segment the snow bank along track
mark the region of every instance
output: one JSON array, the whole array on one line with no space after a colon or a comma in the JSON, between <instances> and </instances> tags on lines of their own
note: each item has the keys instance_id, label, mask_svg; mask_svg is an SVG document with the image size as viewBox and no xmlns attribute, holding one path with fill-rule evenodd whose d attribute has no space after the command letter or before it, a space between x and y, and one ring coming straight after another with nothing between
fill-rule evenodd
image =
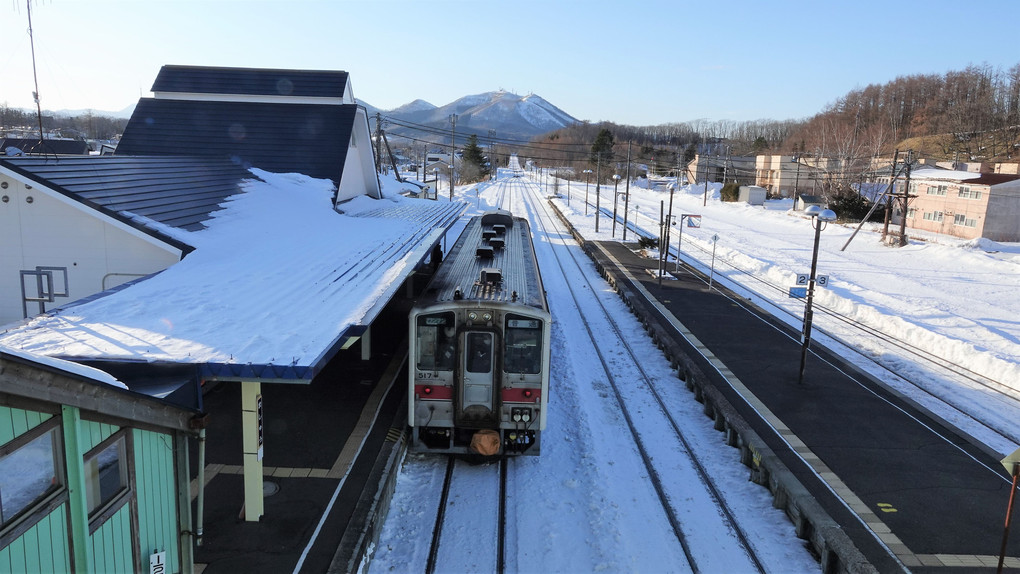
<instances>
[{"instance_id":1,"label":"snow bank along track","mask_svg":"<svg viewBox=\"0 0 1020 574\"><path fill-rule=\"evenodd\" d=\"M714 423L714 428L724 433L726 444L739 449L741 462L749 468L751 480L769 489L773 497L773 506L783 509L794 525L797 536L806 541L817 556L823 573L871 573L876 571L841 528L818 503L789 469L714 386L687 350L674 340L670 333L676 329L650 299L632 287L629 280L620 276L614 265L606 265L610 258L596 243L586 241L550 201L551 208L593 261L600 273L617 292L642 324L655 344L660 348L686 386L704 406L703 411Z\"/></svg>"}]
</instances>

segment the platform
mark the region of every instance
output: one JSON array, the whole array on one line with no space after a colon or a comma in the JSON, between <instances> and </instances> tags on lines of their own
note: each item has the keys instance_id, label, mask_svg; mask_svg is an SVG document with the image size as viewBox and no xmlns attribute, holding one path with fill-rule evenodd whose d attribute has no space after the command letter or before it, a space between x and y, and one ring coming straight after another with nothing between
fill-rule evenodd
<instances>
[{"instance_id":1,"label":"platform","mask_svg":"<svg viewBox=\"0 0 1020 574\"><path fill-rule=\"evenodd\" d=\"M798 332L715 283L709 290L707 279L686 268L659 283L656 275L657 261L639 256L634 245L600 241L585 247L609 281L615 284L693 389L713 404L710 409L734 418L716 425L757 436L775 456L765 481L805 538L818 537L820 529L831 529L830 539L821 540L823 571L993 572L997 564L1011 483L997 456L933 415L881 384L813 341L803 383L798 383L801 345ZM1007 549L1006 568L1020 568L1020 537L1014 535Z\"/></svg>"}]
</instances>

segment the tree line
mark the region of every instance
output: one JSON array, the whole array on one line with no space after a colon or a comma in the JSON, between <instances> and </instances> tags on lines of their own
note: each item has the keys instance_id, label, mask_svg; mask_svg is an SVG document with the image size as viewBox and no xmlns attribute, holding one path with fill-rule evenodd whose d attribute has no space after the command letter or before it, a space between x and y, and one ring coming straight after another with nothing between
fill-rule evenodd
<instances>
[{"instance_id":1,"label":"tree line","mask_svg":"<svg viewBox=\"0 0 1020 574\"><path fill-rule=\"evenodd\" d=\"M687 162L696 152L705 155L756 155L764 153L792 155L796 157L834 160L842 171L839 180L863 179L874 157L891 157L895 149L913 148L916 154L936 160L973 161L1015 161L1020 150L1020 63L1006 70L983 65L940 74L905 75L883 84L873 84L849 92L808 119L731 121L698 120L649 126L626 126L609 122L576 124L534 139L528 151L540 165L569 168L577 174L591 167L590 151L600 130L607 129L614 135L614 165L626 156L625 145L632 144L632 161L644 164L657 173L668 173L679 162Z\"/></svg>"},{"instance_id":2,"label":"tree line","mask_svg":"<svg viewBox=\"0 0 1020 574\"><path fill-rule=\"evenodd\" d=\"M90 111L82 115L67 117L55 115L51 112L42 112L42 128L49 134L56 133L65 138L87 140L112 140L120 136L128 123L128 119L116 118L95 114ZM26 131L38 134L39 119L36 112L11 107L3 102L0 106L0 136L6 136L12 131Z\"/></svg>"}]
</instances>

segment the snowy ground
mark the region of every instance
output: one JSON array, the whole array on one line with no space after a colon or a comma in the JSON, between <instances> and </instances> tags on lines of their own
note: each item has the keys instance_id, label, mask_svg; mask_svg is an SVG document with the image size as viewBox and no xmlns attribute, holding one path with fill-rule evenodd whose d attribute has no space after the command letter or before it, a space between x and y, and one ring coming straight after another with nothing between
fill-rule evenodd
<instances>
[{"instance_id":1,"label":"snowy ground","mask_svg":"<svg viewBox=\"0 0 1020 574\"><path fill-rule=\"evenodd\" d=\"M1013 438L1020 436L1020 390L1017 385L1020 363L1017 287L1020 282L1020 245L929 236L901 248L883 247L876 228L867 226L841 251L855 229L832 223L820 235L818 273L831 277L829 288L815 290L815 341L842 346L871 372L1004 455L1018 448ZM630 508L626 484L614 479L623 474L613 470L615 457L586 443L586 435L595 425L591 419L610 407L594 405L584 382L598 377L588 357L571 351L562 329L554 331L553 354L560 358L552 373L564 399L552 404L543 456L516 462L531 513L517 522L517 529L534 533L516 541L531 543L527 552L518 548L512 571L684 571L657 534L664 525ZM681 256L794 325L800 325L805 302L787 296L797 274L809 272L814 232L810 221L792 210L790 200L768 202L763 208L718 201L718 185L709 185L707 197L704 186L683 186L672 198L675 221L686 223L688 215L701 215L701 228L683 227ZM433 511L435 500L419 494L439 487L442 469L426 457L409 457L403 466L391 512L371 566L371 572L414 571L433 524L414 520ZM756 528L773 530L779 537L764 545L778 571L810 571L817 568L763 490L743 480L732 450L722 447L710 423L692 407L690 416L706 428L698 437L721 473L735 478L726 490L738 492L760 518ZM603 215L596 235L594 208L584 208L585 185L529 176L542 187L541 196L558 191L557 205L587 239L613 240L612 221ZM629 220L651 234L657 233L660 208L669 209L670 193L631 185ZM476 208L466 215L491 207L495 186L481 184L456 190ZM555 321L563 325L575 305L548 288ZM938 368L922 357L926 352L942 358L973 374L963 377ZM873 331L863 331L855 325L862 324L900 342L900 348L880 341ZM612 209L613 190L603 185L601 205ZM677 252L679 226L673 228L671 253ZM673 399L680 409L690 399L679 393ZM549 264L541 246L538 254L544 273ZM660 377L670 377L668 365L661 367ZM622 226L616 226L615 239L622 239ZM594 203L595 185L586 190ZM620 320L630 314L620 305ZM649 360L659 354L651 347Z\"/></svg>"}]
</instances>

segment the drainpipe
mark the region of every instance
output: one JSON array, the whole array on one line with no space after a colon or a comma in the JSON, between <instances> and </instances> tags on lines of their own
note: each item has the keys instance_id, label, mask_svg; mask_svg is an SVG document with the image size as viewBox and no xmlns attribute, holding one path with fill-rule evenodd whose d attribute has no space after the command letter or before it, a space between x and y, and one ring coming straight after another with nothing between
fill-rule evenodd
<instances>
[{"instance_id":1,"label":"drainpipe","mask_svg":"<svg viewBox=\"0 0 1020 574\"><path fill-rule=\"evenodd\" d=\"M204 499L205 477L206 431L204 427L199 430L198 445L198 472L197 476L198 482L197 506L196 519L196 546L202 546L203 540Z\"/></svg>"}]
</instances>

